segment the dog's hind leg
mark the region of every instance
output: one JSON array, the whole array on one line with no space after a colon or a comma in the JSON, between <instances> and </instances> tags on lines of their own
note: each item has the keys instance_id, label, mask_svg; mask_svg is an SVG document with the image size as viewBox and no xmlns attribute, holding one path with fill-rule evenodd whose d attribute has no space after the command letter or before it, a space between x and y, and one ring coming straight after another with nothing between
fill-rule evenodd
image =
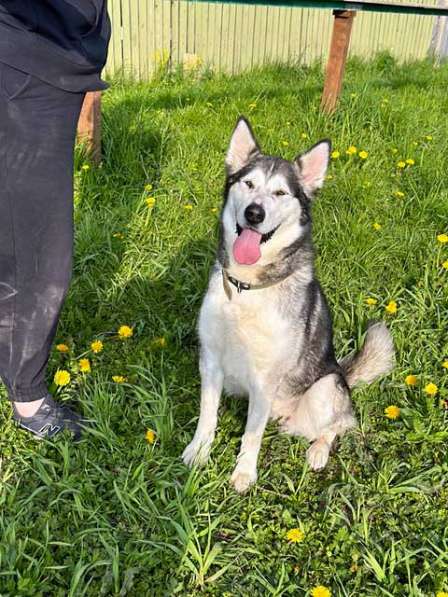
<instances>
[{"instance_id":1,"label":"dog's hind leg","mask_svg":"<svg viewBox=\"0 0 448 597\"><path fill-rule=\"evenodd\" d=\"M218 409L223 387L223 372L219 363L216 357L211 351L203 349L201 355L200 362L201 384L201 396L200 415L196 431L192 441L185 449L182 455L184 463L190 466L194 464L205 464L208 459L210 451L215 435L217 423Z\"/></svg>"},{"instance_id":2,"label":"dog's hind leg","mask_svg":"<svg viewBox=\"0 0 448 597\"><path fill-rule=\"evenodd\" d=\"M334 373L323 377L316 382L300 397L296 410L283 426L283 430L291 434L304 436L313 442L307 452L307 461L313 470L323 469L327 463L332 443L337 435L341 435L348 429L355 426L356 422L352 412L349 390L340 374Z\"/></svg>"},{"instance_id":3,"label":"dog's hind leg","mask_svg":"<svg viewBox=\"0 0 448 597\"><path fill-rule=\"evenodd\" d=\"M250 393L249 400L249 407L246 426L237 460L237 464L231 477L231 482L238 493L244 493L257 479L257 462L263 436L271 411L271 401L264 396L264 393L258 389Z\"/></svg>"}]
</instances>

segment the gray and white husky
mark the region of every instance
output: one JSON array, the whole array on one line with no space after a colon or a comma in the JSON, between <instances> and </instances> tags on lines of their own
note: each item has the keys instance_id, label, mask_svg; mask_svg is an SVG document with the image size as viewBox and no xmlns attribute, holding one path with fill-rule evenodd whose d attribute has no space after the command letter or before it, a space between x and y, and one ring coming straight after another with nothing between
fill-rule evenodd
<instances>
[{"instance_id":1,"label":"gray and white husky","mask_svg":"<svg viewBox=\"0 0 448 597\"><path fill-rule=\"evenodd\" d=\"M284 432L305 437L312 443L307 452L307 460L311 468L317 470L325 467L334 438L355 425L349 390L359 382L370 383L379 376L390 372L394 362L394 349L390 333L383 323L376 323L368 329L364 345L359 352L338 361L334 354L331 319L325 297L315 276L310 211L315 192L322 187L330 156L330 142L324 139L292 162L262 154L247 119L240 118L232 135L226 159L227 174L224 203L221 215L219 250L199 317L201 392L200 417L194 437L182 454L185 464L202 464L207 461L216 430L219 404L222 390L235 395L247 395L249 399L247 422L231 481L238 493L246 491L257 480L257 460L265 427L270 418L278 420Z\"/></svg>"}]
</instances>

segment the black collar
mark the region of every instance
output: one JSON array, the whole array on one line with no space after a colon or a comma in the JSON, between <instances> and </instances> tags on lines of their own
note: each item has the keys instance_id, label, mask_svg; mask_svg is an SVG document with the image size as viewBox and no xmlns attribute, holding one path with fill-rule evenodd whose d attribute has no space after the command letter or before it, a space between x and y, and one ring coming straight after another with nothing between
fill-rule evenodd
<instances>
[{"instance_id":1,"label":"black collar","mask_svg":"<svg viewBox=\"0 0 448 597\"><path fill-rule=\"evenodd\" d=\"M232 297L232 292L229 283L236 287L238 294L239 294L244 290L258 290L267 288L273 286L282 282L292 274L289 274L280 280L276 280L275 282L257 285L254 285L249 283L243 282L229 275L227 271L223 267L222 271L223 285L225 293L230 301Z\"/></svg>"}]
</instances>

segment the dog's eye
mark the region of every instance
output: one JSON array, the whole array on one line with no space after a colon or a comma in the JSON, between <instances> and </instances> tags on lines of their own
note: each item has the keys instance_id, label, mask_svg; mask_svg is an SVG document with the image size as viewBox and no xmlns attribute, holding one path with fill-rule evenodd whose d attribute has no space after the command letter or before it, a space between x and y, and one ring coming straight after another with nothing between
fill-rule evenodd
<instances>
[{"instance_id":1,"label":"dog's eye","mask_svg":"<svg viewBox=\"0 0 448 597\"><path fill-rule=\"evenodd\" d=\"M252 181L250 180L245 180L244 182L249 189L253 189L254 187L254 185Z\"/></svg>"},{"instance_id":2,"label":"dog's eye","mask_svg":"<svg viewBox=\"0 0 448 597\"><path fill-rule=\"evenodd\" d=\"M274 195L280 197L278 196L283 196L287 194L286 192L280 189L273 192Z\"/></svg>"}]
</instances>

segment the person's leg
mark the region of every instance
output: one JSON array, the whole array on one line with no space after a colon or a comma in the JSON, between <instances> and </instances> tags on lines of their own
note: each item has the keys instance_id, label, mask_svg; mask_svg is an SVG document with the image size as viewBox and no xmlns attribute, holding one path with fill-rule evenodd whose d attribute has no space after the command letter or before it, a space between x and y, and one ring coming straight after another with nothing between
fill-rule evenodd
<instances>
[{"instance_id":1,"label":"person's leg","mask_svg":"<svg viewBox=\"0 0 448 597\"><path fill-rule=\"evenodd\" d=\"M84 94L72 94L50 86L33 77L0 63L0 376L7 387L10 400L14 402L16 413L26 417L37 411L48 393L45 381L45 371L62 304L70 282L73 238L72 208L73 188L73 152L77 122Z\"/></svg>"}]
</instances>

